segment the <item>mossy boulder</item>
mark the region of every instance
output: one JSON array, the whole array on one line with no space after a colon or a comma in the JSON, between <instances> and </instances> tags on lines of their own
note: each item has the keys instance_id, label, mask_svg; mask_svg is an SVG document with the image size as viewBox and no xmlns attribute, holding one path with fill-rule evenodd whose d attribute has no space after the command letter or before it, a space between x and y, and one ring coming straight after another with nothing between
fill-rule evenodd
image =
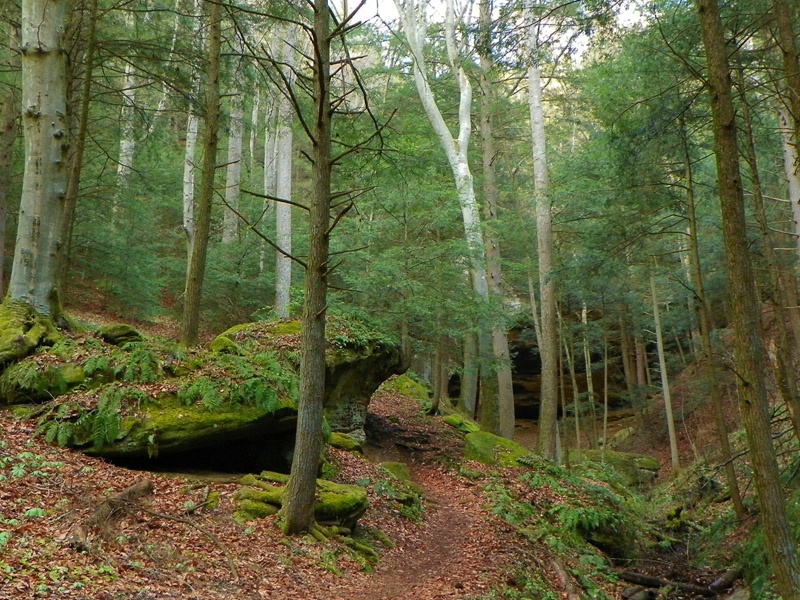
<instances>
[{"instance_id":1,"label":"mossy boulder","mask_svg":"<svg viewBox=\"0 0 800 600\"><path fill-rule=\"evenodd\" d=\"M508 439L483 431L476 431L466 435L464 455L467 460L474 460L491 466L512 467L521 465L517 459L530 455L531 451L520 444Z\"/></svg>"},{"instance_id":2,"label":"mossy boulder","mask_svg":"<svg viewBox=\"0 0 800 600\"><path fill-rule=\"evenodd\" d=\"M615 472L619 475L628 487L640 487L652 484L655 480L661 467L660 463L656 458L647 455L608 450L604 452L600 450L585 450L579 454L574 451L570 453L570 460L574 465L586 461L597 463L604 462L613 468Z\"/></svg>"},{"instance_id":3,"label":"mossy boulder","mask_svg":"<svg viewBox=\"0 0 800 600\"><path fill-rule=\"evenodd\" d=\"M410 470L407 464L402 462L394 462L390 461L388 462L384 462L379 465L394 478L401 481L411 482L411 475Z\"/></svg>"},{"instance_id":4,"label":"mossy boulder","mask_svg":"<svg viewBox=\"0 0 800 600\"><path fill-rule=\"evenodd\" d=\"M298 362L300 325L296 320L238 325L217 337L218 347L181 352L151 339L112 348L94 337L74 342L80 363L56 363L70 357L55 356L52 368L42 370L38 354L6 370L18 389L30 379L41 397L49 399L64 394L81 379L82 370L88 388L61 396L40 418L39 429L47 439L92 454L134 466L155 466L156 459L165 468L193 465L218 470L260 471L288 469L293 451L299 387ZM355 431L354 437L337 436L335 442L355 451L362 437L369 397L396 367L400 356L395 347L363 331L353 338L334 337L327 353L326 417L332 431L340 433Z\"/></svg>"},{"instance_id":5,"label":"mossy boulder","mask_svg":"<svg viewBox=\"0 0 800 600\"><path fill-rule=\"evenodd\" d=\"M442 421L446 424L466 434L472 433L480 430L480 426L472 420L466 419L463 415L456 413L455 413L442 417Z\"/></svg>"},{"instance_id":6,"label":"mossy boulder","mask_svg":"<svg viewBox=\"0 0 800 600\"><path fill-rule=\"evenodd\" d=\"M351 452L362 453L363 449L361 443L350 435L339 432L332 432L330 438L329 443L332 447Z\"/></svg>"},{"instance_id":7,"label":"mossy boulder","mask_svg":"<svg viewBox=\"0 0 800 600\"><path fill-rule=\"evenodd\" d=\"M112 345L121 346L127 343L144 341L144 336L129 324L121 323L102 326L97 332L97 336L105 342Z\"/></svg>"},{"instance_id":8,"label":"mossy boulder","mask_svg":"<svg viewBox=\"0 0 800 600\"><path fill-rule=\"evenodd\" d=\"M429 402L430 396L428 389L425 385L421 383L408 374L403 374L391 378L384 384L384 388L415 399L421 402Z\"/></svg>"},{"instance_id":9,"label":"mossy boulder","mask_svg":"<svg viewBox=\"0 0 800 600\"><path fill-rule=\"evenodd\" d=\"M316 501L314 509L316 521L325 524L335 524L352 529L360 518L366 511L369 505L366 491L363 487L336 483L318 478ZM237 504L236 516L241 522L265 517L277 513L282 505L285 485L288 481L288 476L278 473L265 471L258 475L246 475L239 480L243 487L237 492L234 499Z\"/></svg>"}]
</instances>

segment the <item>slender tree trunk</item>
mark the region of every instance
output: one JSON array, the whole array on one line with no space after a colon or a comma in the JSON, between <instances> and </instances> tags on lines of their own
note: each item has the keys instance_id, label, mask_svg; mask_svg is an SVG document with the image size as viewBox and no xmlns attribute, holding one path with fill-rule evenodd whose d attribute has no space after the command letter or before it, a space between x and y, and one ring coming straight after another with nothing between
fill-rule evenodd
<instances>
[{"instance_id":1,"label":"slender tree trunk","mask_svg":"<svg viewBox=\"0 0 800 600\"><path fill-rule=\"evenodd\" d=\"M221 26L222 9L218 2L209 2L209 28L208 51L209 59L207 73L202 174L200 192L196 205L196 227L186 280L181 335L181 344L185 346L195 346L199 340L200 307L209 239L217 157L220 108L220 72Z\"/></svg>"},{"instance_id":2,"label":"slender tree trunk","mask_svg":"<svg viewBox=\"0 0 800 600\"><path fill-rule=\"evenodd\" d=\"M795 244L800 257L800 159L793 138L792 118L785 107L778 105L778 120L782 143L784 171L787 183L788 195L793 220Z\"/></svg>"},{"instance_id":3,"label":"slender tree trunk","mask_svg":"<svg viewBox=\"0 0 800 600\"><path fill-rule=\"evenodd\" d=\"M19 131L18 123L20 114L19 108L20 104L19 94L12 88L8 86L3 92L0 104L0 298L4 297L5 285L5 251L7 240L6 232L9 201L9 194L12 178L13 153ZM20 33L18 27L11 27L9 39L9 48L18 48L20 43ZM13 55L9 62L12 68L19 66L19 55Z\"/></svg>"},{"instance_id":4,"label":"slender tree trunk","mask_svg":"<svg viewBox=\"0 0 800 600\"><path fill-rule=\"evenodd\" d=\"M651 272L650 278L651 296L653 307L653 314L656 334L657 348L662 388L662 395L664 400L670 446L673 474L680 470L680 465L678 447L671 396L663 341L662 328L657 291L654 273Z\"/></svg>"},{"instance_id":5,"label":"slender tree trunk","mask_svg":"<svg viewBox=\"0 0 800 600\"><path fill-rule=\"evenodd\" d=\"M87 21L88 27L84 56L83 77L77 120L77 129L74 136L67 189L64 201L63 244L58 280L58 287L63 297L67 290L72 254L72 235L77 205L83 165L83 160L89 128L89 110L91 102L91 91L93 83L93 72L96 41L97 1L91 0Z\"/></svg>"},{"instance_id":6,"label":"slender tree trunk","mask_svg":"<svg viewBox=\"0 0 800 600\"><path fill-rule=\"evenodd\" d=\"M795 147L800 146L800 55L796 41L796 36L793 26L793 17L789 2L785 0L773 0L773 6L777 27L777 42L782 54L784 70L785 84L788 94L788 105L793 116L793 127ZM796 163L795 168L800 168Z\"/></svg>"},{"instance_id":7,"label":"slender tree trunk","mask_svg":"<svg viewBox=\"0 0 800 600\"><path fill-rule=\"evenodd\" d=\"M573 351L571 335L569 341L564 333L564 326L563 319L559 316L560 331L559 336L561 338L564 351L564 358L567 362L567 366L569 373L572 390L576 444L575 448L579 456L582 452L581 414L580 403L580 396L573 357Z\"/></svg>"},{"instance_id":8,"label":"slender tree trunk","mask_svg":"<svg viewBox=\"0 0 800 600\"><path fill-rule=\"evenodd\" d=\"M588 311L585 301L582 306L581 315L581 321L584 327L583 340L583 347L585 372L587 383L591 438L591 447L596 449L598 442L597 422L596 409L596 397L594 387L592 366L591 353L588 332Z\"/></svg>"},{"instance_id":9,"label":"slender tree trunk","mask_svg":"<svg viewBox=\"0 0 800 600\"><path fill-rule=\"evenodd\" d=\"M2 296L5 288L4 257L6 244L6 226L8 210L8 200L12 169L12 156L17 134L17 120L19 112L16 108L18 103L8 99L0 103L0 296Z\"/></svg>"},{"instance_id":10,"label":"slender tree trunk","mask_svg":"<svg viewBox=\"0 0 800 600\"><path fill-rule=\"evenodd\" d=\"M540 326L541 334L540 353L542 364L542 382L540 398L539 434L537 441L537 449L543 456L554 458L556 451L558 391L558 378L557 363L558 351L555 282L553 271L553 253L552 208L549 193L549 180L547 171L545 127L540 72L534 57L536 46L534 27L531 23L529 38L530 63L528 70L530 117L533 144L534 190L537 237L537 252L539 264L539 280L541 313ZM530 19L530 4L528 3L529 15Z\"/></svg>"},{"instance_id":11,"label":"slender tree trunk","mask_svg":"<svg viewBox=\"0 0 800 600\"><path fill-rule=\"evenodd\" d=\"M63 243L64 201L68 180L70 129L67 119L66 94L66 57L63 36L67 3L63 0L23 0L21 18L21 46L23 127L25 142L25 166L15 251L8 296L11 301L28 304L36 313L57 319L61 311L57 282L60 253Z\"/></svg>"},{"instance_id":12,"label":"slender tree trunk","mask_svg":"<svg viewBox=\"0 0 800 600\"><path fill-rule=\"evenodd\" d=\"M244 74L242 61L239 62L234 75L234 85L229 94L230 100L229 128L226 167L226 175L225 198L226 210L224 210L222 237L222 244L232 244L239 236L239 219L238 214L241 189L242 155L244 120Z\"/></svg>"},{"instance_id":13,"label":"slender tree trunk","mask_svg":"<svg viewBox=\"0 0 800 600\"><path fill-rule=\"evenodd\" d=\"M314 4L314 26L313 41L314 63L313 83L314 87L313 174L313 199L310 209L310 243L306 274L306 290L301 338L300 393L295 451L286 492L284 531L291 534L310 530L312 526L317 474L322 446L323 399L325 388L325 332L327 297L331 191L331 144L330 55L329 9L327 1L317 0Z\"/></svg>"},{"instance_id":14,"label":"slender tree trunk","mask_svg":"<svg viewBox=\"0 0 800 600\"><path fill-rule=\"evenodd\" d=\"M117 202L122 195L121 191L125 189L132 169L136 145L136 126L135 115L137 84L137 77L133 63L129 60L125 63L122 84L122 105L120 111L120 130L119 153L117 165L117 193L112 207L116 211L118 207ZM136 29L136 12L128 10L125 14L125 27L132 31Z\"/></svg>"},{"instance_id":15,"label":"slender tree trunk","mask_svg":"<svg viewBox=\"0 0 800 600\"><path fill-rule=\"evenodd\" d=\"M734 331L734 350L743 423L746 429L756 488L770 556L779 594L787 599L800 597L800 569L795 542L790 529L771 433L767 391L764 371L766 364L759 323L760 311L749 254L743 192L738 160L737 132L727 49L717 0L697 0L702 35L708 66L708 85L710 94L726 258L728 274L731 315Z\"/></svg>"},{"instance_id":16,"label":"slender tree trunk","mask_svg":"<svg viewBox=\"0 0 800 600\"><path fill-rule=\"evenodd\" d=\"M276 255L275 314L282 319L289 316L290 293L292 278L292 261L290 257L292 250L292 208L290 204L278 202L276 206L276 242L279 250ZM293 109L288 97L281 96L279 100L276 137L276 197L291 201L292 191L293 144ZM296 31L293 25L288 24L284 38L283 55L282 61L288 68L286 79L288 85L292 84L295 59L295 49Z\"/></svg>"},{"instance_id":17,"label":"slender tree trunk","mask_svg":"<svg viewBox=\"0 0 800 600\"><path fill-rule=\"evenodd\" d=\"M192 66L191 78L192 82L192 94L189 104L187 119L183 175L182 208L183 229L186 237L187 259L187 277L188 279L195 238L196 229L195 220L195 191L196 151L199 127L199 119L197 105L200 95L200 72L196 66ZM199 53L203 46L202 31L201 0L194 0L193 13L196 19L197 26L194 34L196 39L195 46Z\"/></svg>"},{"instance_id":18,"label":"slender tree trunk","mask_svg":"<svg viewBox=\"0 0 800 600\"><path fill-rule=\"evenodd\" d=\"M795 367L795 349L792 344L793 338L786 326L787 320L787 308L786 297L781 276L782 267L774 249L768 218L765 206L756 149L750 107L743 91L741 109L745 149L745 158L751 174L754 211L762 238L763 252L768 272L772 301L778 326L777 355L777 385L781 398L789 410L794 428L795 437L800 441L800 398ZM744 80L743 69L741 65L736 71L739 87L744 91Z\"/></svg>"},{"instance_id":19,"label":"slender tree trunk","mask_svg":"<svg viewBox=\"0 0 800 600\"><path fill-rule=\"evenodd\" d=\"M700 339L708 373L709 393L715 417L717 438L720 446L719 462L725 465L726 480L737 517L742 519L746 514L737 479L728 434L725 411L720 393L717 371L711 336L710 311L705 290L699 247L699 239L697 226L693 171L689 151L687 136L683 134L681 138L683 144L689 225L689 240L691 271L691 279L699 305Z\"/></svg>"},{"instance_id":20,"label":"slender tree trunk","mask_svg":"<svg viewBox=\"0 0 800 600\"><path fill-rule=\"evenodd\" d=\"M483 145L482 159L484 180L485 210L487 228L484 234L489 288L491 297L498 303L503 302L502 276L500 247L491 228L498 226L498 193L494 163L496 156L494 137L493 97L490 76L492 68L491 43L492 36L491 25L490 4L489 0L480 0L480 40L478 47L481 68L480 73L481 107L480 127ZM509 346L504 323L496 318L492 324L492 345L497 375L498 411L499 431L504 437L513 438L514 432L514 408L513 381Z\"/></svg>"},{"instance_id":21,"label":"slender tree trunk","mask_svg":"<svg viewBox=\"0 0 800 600\"><path fill-rule=\"evenodd\" d=\"M464 341L463 366L460 381L460 395L459 406L461 410L471 418L475 419L477 408L479 369L478 344L477 335L471 331L464 332Z\"/></svg>"},{"instance_id":22,"label":"slender tree trunk","mask_svg":"<svg viewBox=\"0 0 800 600\"><path fill-rule=\"evenodd\" d=\"M414 1L395 0L413 60L415 84L424 109L446 155L453 175L461 211L470 264L470 275L476 298L484 309L490 298L485 259L486 248L483 236L479 207L475 195L473 177L469 164L468 153L472 125L471 118L472 88L461 62L455 40L455 11L454 0L446 0L445 31L450 68L456 76L459 88L458 135L454 139L443 117L430 86L423 52L426 30L425 8ZM499 398L486 392L498 388L494 381L481 381L482 415L489 419L494 432L507 437L513 437L513 416L510 420L507 415L513 415L513 408L503 407L504 421L500 421ZM492 325L484 315L478 318L478 349L482 366L493 362Z\"/></svg>"}]
</instances>

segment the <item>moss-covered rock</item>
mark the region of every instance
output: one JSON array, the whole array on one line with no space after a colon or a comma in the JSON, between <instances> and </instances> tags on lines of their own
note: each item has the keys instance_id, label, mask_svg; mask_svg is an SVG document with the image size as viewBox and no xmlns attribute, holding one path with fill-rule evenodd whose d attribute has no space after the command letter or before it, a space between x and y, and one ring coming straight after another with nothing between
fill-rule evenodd
<instances>
[{"instance_id":1,"label":"moss-covered rock","mask_svg":"<svg viewBox=\"0 0 800 600\"><path fill-rule=\"evenodd\" d=\"M444 416L442 419L444 423L466 434L472 433L480 430L480 426L472 420L466 418L460 414L456 413Z\"/></svg>"},{"instance_id":2,"label":"moss-covered rock","mask_svg":"<svg viewBox=\"0 0 800 600\"><path fill-rule=\"evenodd\" d=\"M362 453L363 449L361 443L350 435L338 432L332 432L330 437L329 444L333 447L350 452Z\"/></svg>"},{"instance_id":3,"label":"moss-covered rock","mask_svg":"<svg viewBox=\"0 0 800 600\"><path fill-rule=\"evenodd\" d=\"M628 487L635 487L649 485L655 481L661 466L659 461L655 458L647 455L608 450L604 452L600 450L585 450L579 454L574 451L570 452L570 460L574 465L584 461L599 463L604 462L612 467L623 480Z\"/></svg>"},{"instance_id":4,"label":"moss-covered rock","mask_svg":"<svg viewBox=\"0 0 800 600\"><path fill-rule=\"evenodd\" d=\"M384 462L379 465L394 478L401 481L411 481L411 475L410 470L407 464L402 462L393 462Z\"/></svg>"},{"instance_id":5,"label":"moss-covered rock","mask_svg":"<svg viewBox=\"0 0 800 600\"><path fill-rule=\"evenodd\" d=\"M144 336L129 324L120 323L102 326L97 332L97 336L104 341L109 344L117 346L121 346L127 343L144 341Z\"/></svg>"},{"instance_id":6,"label":"moss-covered rock","mask_svg":"<svg viewBox=\"0 0 800 600\"><path fill-rule=\"evenodd\" d=\"M361 487L335 483L327 480L317 479L317 499L314 509L316 522L328 524L336 524L352 529L360 517L366 512L368 505L366 490ZM284 487L289 478L279 473L263 472L259 475L246 475L240 481L242 487L234 497L237 504L236 517L240 520L245 521L276 514L282 506Z\"/></svg>"},{"instance_id":7,"label":"moss-covered rock","mask_svg":"<svg viewBox=\"0 0 800 600\"><path fill-rule=\"evenodd\" d=\"M531 454L530 450L511 440L483 431L476 431L466 435L464 455L466 459L473 460L494 466L511 467L519 465L518 459Z\"/></svg>"},{"instance_id":8,"label":"moss-covered rock","mask_svg":"<svg viewBox=\"0 0 800 600\"><path fill-rule=\"evenodd\" d=\"M430 396L428 388L408 374L402 374L388 380L384 385L385 388L415 399L421 402L429 402Z\"/></svg>"}]
</instances>

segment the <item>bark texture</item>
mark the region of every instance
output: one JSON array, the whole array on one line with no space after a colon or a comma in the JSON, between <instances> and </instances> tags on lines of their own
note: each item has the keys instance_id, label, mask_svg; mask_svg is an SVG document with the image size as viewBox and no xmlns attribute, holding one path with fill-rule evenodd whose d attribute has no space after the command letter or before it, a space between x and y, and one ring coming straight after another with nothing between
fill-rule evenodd
<instances>
[{"instance_id":1,"label":"bark texture","mask_svg":"<svg viewBox=\"0 0 800 600\"><path fill-rule=\"evenodd\" d=\"M199 340L200 303L205 272L211 220L211 211L214 193L214 180L216 168L220 107L220 87L221 7L218 2L209 2L209 41L208 48L209 60L207 73L206 106L201 187L200 194L196 204L196 226L187 273L184 297L183 317L181 327L181 343L185 346L195 346Z\"/></svg>"},{"instance_id":2,"label":"bark texture","mask_svg":"<svg viewBox=\"0 0 800 600\"><path fill-rule=\"evenodd\" d=\"M67 121L66 98L66 53L63 46L66 0L24 0L22 4L21 41L23 126L25 141L25 167L16 246L9 290L9 299L29 304L37 314L57 318L60 306L56 284L61 248L69 162L70 129Z\"/></svg>"},{"instance_id":3,"label":"bark texture","mask_svg":"<svg viewBox=\"0 0 800 600\"><path fill-rule=\"evenodd\" d=\"M313 51L314 55L313 86L314 101L313 146L313 196L310 211L310 243L306 274L305 299L301 340L300 392L295 450L284 510L284 531L291 534L307 531L312 527L317 474L322 446L323 399L325 387L325 334L330 225L331 183L331 125L332 111L330 97L330 18L327 1L317 0L314 5Z\"/></svg>"},{"instance_id":4,"label":"bark texture","mask_svg":"<svg viewBox=\"0 0 800 600\"><path fill-rule=\"evenodd\" d=\"M771 436L768 400L764 374L766 364L759 323L760 310L748 248L742 184L738 161L737 132L727 49L717 0L696 0L708 66L708 82L711 104L726 258L732 323L734 330L734 350L743 423L746 429L758 499L772 565L775 572L778 591L784 598L800 597L800 566L793 537L789 528L785 502Z\"/></svg>"}]
</instances>

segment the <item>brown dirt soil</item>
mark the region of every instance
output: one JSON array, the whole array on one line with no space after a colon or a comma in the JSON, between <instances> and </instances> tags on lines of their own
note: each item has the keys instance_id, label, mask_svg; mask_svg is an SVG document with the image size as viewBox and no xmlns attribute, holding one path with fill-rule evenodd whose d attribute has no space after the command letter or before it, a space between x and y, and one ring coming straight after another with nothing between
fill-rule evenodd
<instances>
[{"instance_id":1,"label":"brown dirt soil","mask_svg":"<svg viewBox=\"0 0 800 600\"><path fill-rule=\"evenodd\" d=\"M0 598L121 599L276 599L374 600L396 598L479 598L512 580L514 571L528 561L520 540L502 518L491 513L480 484L459 476L445 458L459 456L463 442L460 435L437 419L422 416L417 402L390 392L379 392L371 403L369 456L378 460L400 460L409 464L413 480L424 490L424 518L420 523L399 515L398 504L377 491L373 483L387 477L379 466L356 455L330 449L340 482L367 482L371 507L359 524L363 536L378 528L394 540L394 549L381 549L382 559L373 573L368 573L341 542L318 543L309 536L284 538L272 517L243 525L233 521L233 497L239 486L229 478L203 478L132 471L49 445L34 436L33 423L12 418L6 410L0 414L0 501ZM84 552L68 544L81 524L103 500L144 478L152 480L155 494L100 531L90 531ZM220 494L219 508L187 511L188 503L201 504L210 490ZM2 531L11 536L3 543Z\"/></svg>"}]
</instances>

